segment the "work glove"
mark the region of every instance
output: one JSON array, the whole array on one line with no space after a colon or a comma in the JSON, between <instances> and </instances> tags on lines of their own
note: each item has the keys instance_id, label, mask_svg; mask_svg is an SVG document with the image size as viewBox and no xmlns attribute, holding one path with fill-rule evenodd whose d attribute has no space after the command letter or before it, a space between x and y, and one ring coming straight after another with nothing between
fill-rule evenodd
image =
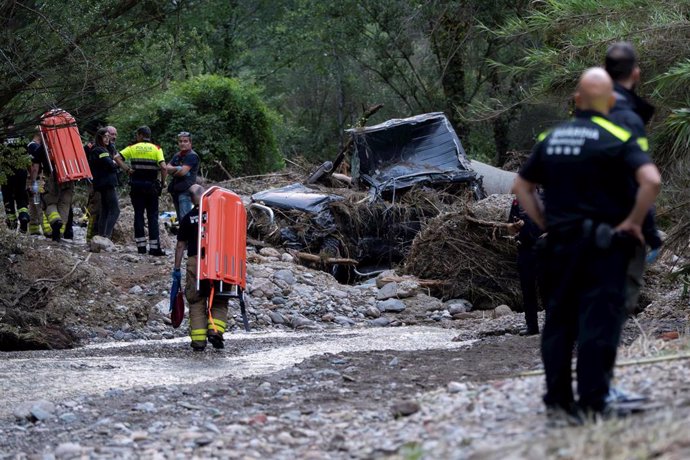
<instances>
[{"instance_id":1,"label":"work glove","mask_svg":"<svg viewBox=\"0 0 690 460\"><path fill-rule=\"evenodd\" d=\"M174 269L172 272L172 278L173 282L178 281L176 282L181 283L181 279L182 273L181 275L181 271L178 267L178 269Z\"/></svg>"},{"instance_id":2,"label":"work glove","mask_svg":"<svg viewBox=\"0 0 690 460\"><path fill-rule=\"evenodd\" d=\"M651 264L655 262L658 256L659 250L660 249L652 249L647 253L646 258L646 262L647 264Z\"/></svg>"},{"instance_id":3,"label":"work glove","mask_svg":"<svg viewBox=\"0 0 690 460\"><path fill-rule=\"evenodd\" d=\"M37 181L33 181L31 185L30 191L34 194L38 194L39 192L39 185Z\"/></svg>"}]
</instances>

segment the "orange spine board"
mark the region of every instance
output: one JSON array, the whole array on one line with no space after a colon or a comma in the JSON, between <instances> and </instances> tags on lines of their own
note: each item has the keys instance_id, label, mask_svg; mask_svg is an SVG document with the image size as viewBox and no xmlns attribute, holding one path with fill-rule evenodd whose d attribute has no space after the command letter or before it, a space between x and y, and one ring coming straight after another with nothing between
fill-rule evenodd
<instances>
[{"instance_id":1,"label":"orange spine board","mask_svg":"<svg viewBox=\"0 0 690 460\"><path fill-rule=\"evenodd\" d=\"M226 189L214 186L207 190L203 195L200 202L198 276L199 280L204 279L221 281L226 284L240 286L243 290L246 286L246 210L239 196Z\"/></svg>"},{"instance_id":2,"label":"orange spine board","mask_svg":"<svg viewBox=\"0 0 690 460\"><path fill-rule=\"evenodd\" d=\"M92 175L75 120L69 113L63 110L55 109L43 115L40 125L40 130L52 165L56 173L58 182L61 183L83 179L92 179Z\"/></svg>"}]
</instances>

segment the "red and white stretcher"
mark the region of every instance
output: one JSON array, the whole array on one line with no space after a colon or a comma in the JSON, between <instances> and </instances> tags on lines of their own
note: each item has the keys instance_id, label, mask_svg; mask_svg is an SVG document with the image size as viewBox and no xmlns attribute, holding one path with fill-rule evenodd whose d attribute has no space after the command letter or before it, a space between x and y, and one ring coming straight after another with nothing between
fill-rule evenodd
<instances>
[{"instance_id":1,"label":"red and white stretcher","mask_svg":"<svg viewBox=\"0 0 690 460\"><path fill-rule=\"evenodd\" d=\"M247 213L240 197L231 191L214 185L204 192L199 202L199 226L196 288L200 291L202 281L209 280L211 285L211 294L208 300L209 314L214 296L238 299L245 331L249 331L249 322L247 316L245 295L247 271L246 231ZM273 213L269 208L253 204L249 206L261 208L268 213L272 221Z\"/></svg>"},{"instance_id":2,"label":"red and white stretcher","mask_svg":"<svg viewBox=\"0 0 690 460\"><path fill-rule=\"evenodd\" d=\"M84 179L92 179L92 175L79 133L76 121L67 111L60 109L54 109L42 115L39 129L43 144L48 155L50 167L55 171L58 183L62 183Z\"/></svg>"}]
</instances>

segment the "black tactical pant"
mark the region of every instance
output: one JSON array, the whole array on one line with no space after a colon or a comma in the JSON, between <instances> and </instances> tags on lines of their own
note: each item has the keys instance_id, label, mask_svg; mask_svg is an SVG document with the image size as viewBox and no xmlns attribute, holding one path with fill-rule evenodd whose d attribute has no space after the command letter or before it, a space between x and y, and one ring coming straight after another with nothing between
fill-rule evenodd
<instances>
[{"instance_id":1,"label":"black tactical pant","mask_svg":"<svg viewBox=\"0 0 690 460\"><path fill-rule=\"evenodd\" d=\"M145 219L144 215L146 212L146 217L148 224L148 236L149 250L160 250L159 231L159 197L152 185L150 188L133 186L130 195L134 211L134 231L136 244L139 252L146 252L147 241L146 240Z\"/></svg>"},{"instance_id":2,"label":"black tactical pant","mask_svg":"<svg viewBox=\"0 0 690 460\"><path fill-rule=\"evenodd\" d=\"M537 252L533 247L523 247L521 246L518 251L517 263L523 299L523 304L527 330L531 333L538 333L539 329L538 322L538 293L542 291L539 281L539 268Z\"/></svg>"},{"instance_id":3,"label":"black tactical pant","mask_svg":"<svg viewBox=\"0 0 690 460\"><path fill-rule=\"evenodd\" d=\"M604 409L623 324L626 314L624 304L624 289L630 252L624 243L615 241L610 249L596 249L592 243L582 240L571 242L550 242L545 255L544 272L549 289L545 324L542 336L542 356L546 374L547 392L543 401L548 405L570 406L574 402L571 380L571 362L574 345L578 344L577 375L577 388L579 396L579 405L586 410L600 411Z\"/></svg>"},{"instance_id":4,"label":"black tactical pant","mask_svg":"<svg viewBox=\"0 0 690 460\"><path fill-rule=\"evenodd\" d=\"M7 177L7 182L1 186L8 228L15 229L18 219L27 226L29 220L27 184L27 172L24 170L15 171L15 172Z\"/></svg>"}]
</instances>

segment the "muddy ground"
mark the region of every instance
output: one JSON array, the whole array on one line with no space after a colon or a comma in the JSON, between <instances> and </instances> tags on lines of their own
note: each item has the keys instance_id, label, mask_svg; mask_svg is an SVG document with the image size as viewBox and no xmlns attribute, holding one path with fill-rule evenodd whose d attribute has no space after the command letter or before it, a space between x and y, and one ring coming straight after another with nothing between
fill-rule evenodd
<instances>
[{"instance_id":1,"label":"muddy ground","mask_svg":"<svg viewBox=\"0 0 690 460\"><path fill-rule=\"evenodd\" d=\"M409 279L392 284L378 279L343 286L326 273L295 264L288 253L250 248L251 334L236 327L227 336L225 350L194 353L189 348L185 324L172 330L166 312L172 257L139 256L131 243L122 240L111 252L89 253L79 228L75 242L56 244L42 239L3 234L1 277L8 287L0 296L0 331L5 345L35 349L0 354L0 458L405 458L689 458L687 424L690 419L689 305L680 288L668 279L669 265L661 264L650 269L650 284L643 296L647 309L626 325L620 353L621 362L640 361L616 370L617 382L627 390L651 397L649 411L625 420L614 420L573 428L548 428L540 398L543 391L538 337L519 337L523 316L504 308L478 312L461 299L437 300ZM24 322L7 323L7 314L19 310ZM233 322L239 323L239 311L232 307Z\"/></svg>"},{"instance_id":2,"label":"muddy ground","mask_svg":"<svg viewBox=\"0 0 690 460\"><path fill-rule=\"evenodd\" d=\"M436 328L402 327L316 333L261 333L232 335L226 350L192 354L181 340L90 347L69 351L44 351L13 353L3 363L3 393L7 399L7 383L27 385L21 393L25 398L52 398L51 415L37 422L20 421L6 409L21 410L21 404L7 400L0 422L3 458L315 458L598 458L647 458L682 458L689 453L685 429L690 412L690 371L682 360L623 367L617 371L618 381L629 390L651 396L658 408L630 418L576 428L559 429L547 427L541 403L542 375L519 377L521 372L539 369L538 338L503 335L465 342L452 341L454 332ZM53 373L50 392L12 376L39 368L43 371L23 378L41 381ZM604 432L625 436L636 433L635 442L615 444L600 435ZM674 354L687 348L687 343L665 350ZM146 383L145 374L159 377ZM184 384L201 377L208 379Z\"/></svg>"}]
</instances>

